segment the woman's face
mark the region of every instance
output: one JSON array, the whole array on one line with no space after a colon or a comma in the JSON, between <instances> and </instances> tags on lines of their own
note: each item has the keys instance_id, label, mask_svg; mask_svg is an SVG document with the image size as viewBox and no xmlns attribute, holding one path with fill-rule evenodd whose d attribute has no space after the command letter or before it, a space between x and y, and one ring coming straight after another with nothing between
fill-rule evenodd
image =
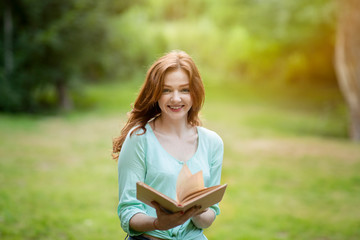
<instances>
[{"instance_id":1,"label":"woman's face","mask_svg":"<svg viewBox=\"0 0 360 240\"><path fill-rule=\"evenodd\" d=\"M164 86L162 94L159 100L158 99L158 104L162 112L162 118L167 119L175 120L179 120L184 119L186 122L188 113L192 106L192 101L190 93L189 84L189 78L185 71L181 69L176 69L170 71L165 74L164 81Z\"/></svg>"}]
</instances>

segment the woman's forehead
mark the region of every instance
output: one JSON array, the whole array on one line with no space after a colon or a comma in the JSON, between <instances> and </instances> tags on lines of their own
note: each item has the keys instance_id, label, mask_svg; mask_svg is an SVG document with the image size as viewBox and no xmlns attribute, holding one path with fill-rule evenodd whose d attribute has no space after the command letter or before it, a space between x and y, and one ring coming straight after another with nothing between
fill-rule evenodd
<instances>
[{"instance_id":1,"label":"woman's forehead","mask_svg":"<svg viewBox=\"0 0 360 240\"><path fill-rule=\"evenodd\" d=\"M175 69L177 70L173 70L166 73L164 79L164 86L174 86L172 85L178 86L189 85L189 79L188 75L186 71L181 69Z\"/></svg>"}]
</instances>

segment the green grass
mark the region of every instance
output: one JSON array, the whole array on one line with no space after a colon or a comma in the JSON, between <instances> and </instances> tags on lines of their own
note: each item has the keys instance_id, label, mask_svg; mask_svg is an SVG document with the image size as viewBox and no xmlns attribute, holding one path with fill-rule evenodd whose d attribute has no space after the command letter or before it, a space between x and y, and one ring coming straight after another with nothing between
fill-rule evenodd
<instances>
[{"instance_id":1,"label":"green grass","mask_svg":"<svg viewBox=\"0 0 360 240\"><path fill-rule=\"evenodd\" d=\"M205 230L208 239L236 239L251 240L278 239L299 240L306 239L321 240L360 239L360 146L347 140L346 125L347 120L343 106L332 103L330 108L326 103L329 95L320 99L313 98L314 105L293 101L282 101L279 96L272 98L245 86L230 87L207 84L207 98L202 116L205 126L218 132L224 140L225 150L222 181L230 184L221 205L222 212L211 228ZM129 83L121 86L114 84L87 86L82 106L93 106L94 111L85 110L64 115L44 116L40 117L0 115L0 239L10 240L25 239L122 239L126 236L121 228L116 214L117 200L117 174L116 163L110 159L112 138L118 135L130 105L139 88L139 84Z\"/></svg>"}]
</instances>

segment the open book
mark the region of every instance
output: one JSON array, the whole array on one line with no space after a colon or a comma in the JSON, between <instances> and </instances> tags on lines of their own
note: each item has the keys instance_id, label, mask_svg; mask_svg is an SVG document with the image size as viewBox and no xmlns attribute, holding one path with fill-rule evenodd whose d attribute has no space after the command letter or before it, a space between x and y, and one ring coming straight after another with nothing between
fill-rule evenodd
<instances>
[{"instance_id":1,"label":"open book","mask_svg":"<svg viewBox=\"0 0 360 240\"><path fill-rule=\"evenodd\" d=\"M176 193L177 199L175 200L165 195L144 183L142 182L137 182L137 199L141 201L150 206L153 206L151 202L155 201L163 207L166 211L171 212L185 211L194 206L197 205L201 206L201 209L204 210L209 207L221 201L225 192L227 184L222 185L218 185L210 187L204 187L203 173L200 171L194 174L192 174L185 163L178 177L176 187Z\"/></svg>"}]
</instances>

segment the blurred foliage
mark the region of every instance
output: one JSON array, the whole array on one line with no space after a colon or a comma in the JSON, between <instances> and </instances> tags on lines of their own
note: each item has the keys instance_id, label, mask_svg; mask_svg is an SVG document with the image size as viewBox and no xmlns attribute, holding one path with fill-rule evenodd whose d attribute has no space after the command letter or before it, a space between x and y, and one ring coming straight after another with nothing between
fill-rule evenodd
<instances>
[{"instance_id":1,"label":"blurred foliage","mask_svg":"<svg viewBox=\"0 0 360 240\"><path fill-rule=\"evenodd\" d=\"M125 46L128 53L122 57L127 60L127 66L118 70L133 74L140 67L142 72L157 57L167 51L174 49L182 49L190 53L205 71L220 77L219 81L223 81L229 78L236 81L243 80L284 84L318 84L327 86L336 87L336 80L333 68L333 58L335 15L335 5L333 1L320 0L287 2L282 0L262 1L233 0L221 1L212 0L208 1L199 0L195 1L176 1L155 0L133 6L125 15L117 16L113 19L118 25L119 32L114 31L114 49L118 48L118 53Z\"/></svg>"},{"instance_id":2,"label":"blurred foliage","mask_svg":"<svg viewBox=\"0 0 360 240\"><path fill-rule=\"evenodd\" d=\"M56 81L62 81L73 90L73 95L77 95L84 82L122 81L143 78L146 70L156 58L173 49L183 49L193 56L206 80L221 83L228 82L238 84L246 81L258 86L258 83L285 88L296 88L303 85L330 88L337 88L336 79L333 66L333 58L335 18L335 2L326 0L285 1L281 0L227 0L223 1L209 0L186 0L178 1L158 0L118 1L110 0L97 2L88 0L44 1L17 0L13 2L16 7L14 14L14 47L15 69L8 80L2 78L1 101L0 110L23 110L32 109L41 103L46 106L55 106L57 99L55 87ZM0 73L4 77L4 69L0 67Z\"/></svg>"},{"instance_id":3,"label":"blurred foliage","mask_svg":"<svg viewBox=\"0 0 360 240\"><path fill-rule=\"evenodd\" d=\"M107 73L103 61L107 37L106 27L108 20L108 15L120 13L129 7L125 4L114 1L64 0L50 1L15 0L2 2L2 9L10 8L13 31L11 38L14 70L5 76L5 69L1 69L2 80L1 87L0 111L32 111L41 107L50 108L57 104L58 98L56 90L61 86L75 86L83 79L90 81L101 78ZM5 37L2 31L1 40ZM4 12L2 11L2 20Z\"/></svg>"}]
</instances>

